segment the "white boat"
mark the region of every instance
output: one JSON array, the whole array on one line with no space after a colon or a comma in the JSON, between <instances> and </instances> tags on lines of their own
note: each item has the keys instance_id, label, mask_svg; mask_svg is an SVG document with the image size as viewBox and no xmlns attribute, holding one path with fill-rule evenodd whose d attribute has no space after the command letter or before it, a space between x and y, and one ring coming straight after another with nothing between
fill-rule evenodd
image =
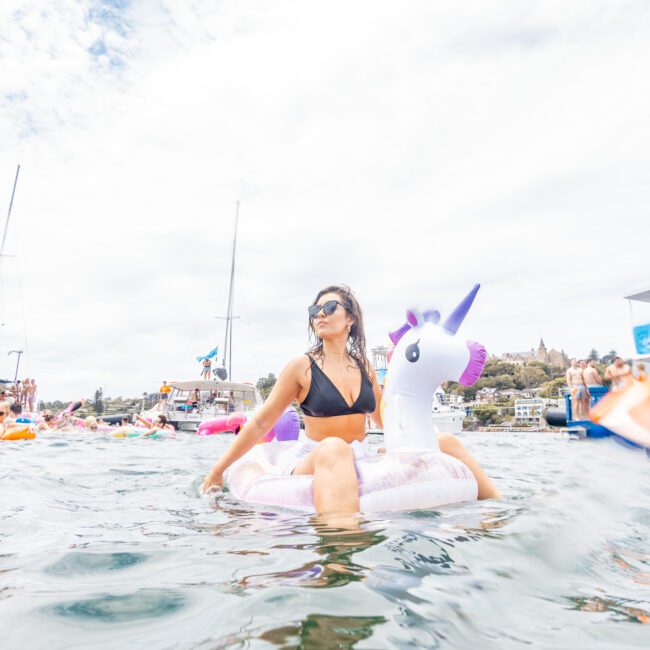
<instances>
[{"instance_id":1,"label":"white boat","mask_svg":"<svg viewBox=\"0 0 650 650\"><path fill-rule=\"evenodd\" d=\"M142 412L141 416L152 420L161 413L179 430L195 432L202 421L218 417L225 417L230 413L236 412L251 413L262 404L263 400L259 391L254 384L222 381L195 380L197 381L173 381L168 384L172 389L166 404L159 402L152 408Z\"/></svg>"},{"instance_id":2,"label":"white boat","mask_svg":"<svg viewBox=\"0 0 650 650\"><path fill-rule=\"evenodd\" d=\"M466 415L464 409L458 404L453 404L449 403L448 395L446 395L442 388L438 387L434 394L432 408L432 417L434 424L440 432L461 433L463 429L463 421Z\"/></svg>"}]
</instances>

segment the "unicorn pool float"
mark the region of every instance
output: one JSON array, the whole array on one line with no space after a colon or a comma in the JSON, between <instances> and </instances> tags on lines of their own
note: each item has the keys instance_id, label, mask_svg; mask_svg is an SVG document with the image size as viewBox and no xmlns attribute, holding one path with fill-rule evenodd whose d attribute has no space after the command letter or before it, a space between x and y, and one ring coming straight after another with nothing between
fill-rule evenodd
<instances>
[{"instance_id":1,"label":"unicorn pool float","mask_svg":"<svg viewBox=\"0 0 650 650\"><path fill-rule=\"evenodd\" d=\"M440 313L432 308L423 312L407 310L407 323L389 335L395 346L388 368L381 407L384 430L385 453L360 458L355 461L359 484L360 510L364 512L397 511L427 509L458 502L477 500L478 487L472 472L460 461L440 451L431 414L432 397L435 390L443 381L452 380L469 387L478 380L488 357L484 347L478 343L457 338L456 334L471 306L479 288L478 283L439 326ZM292 442L271 442L255 447L232 465L226 473L226 484L236 498L256 504L279 506L310 512L314 512L312 476L285 476L277 471L283 453Z\"/></svg>"}]
</instances>

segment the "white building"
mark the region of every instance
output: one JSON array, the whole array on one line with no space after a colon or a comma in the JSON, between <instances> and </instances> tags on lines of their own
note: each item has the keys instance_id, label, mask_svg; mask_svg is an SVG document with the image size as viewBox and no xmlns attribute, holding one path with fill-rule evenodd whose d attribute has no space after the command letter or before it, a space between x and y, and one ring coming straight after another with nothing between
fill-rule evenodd
<instances>
[{"instance_id":1,"label":"white building","mask_svg":"<svg viewBox=\"0 0 650 650\"><path fill-rule=\"evenodd\" d=\"M542 424L543 418L543 413L546 400L539 398L532 398L528 399L519 399L515 400L515 421L520 424L533 424L535 425Z\"/></svg>"}]
</instances>

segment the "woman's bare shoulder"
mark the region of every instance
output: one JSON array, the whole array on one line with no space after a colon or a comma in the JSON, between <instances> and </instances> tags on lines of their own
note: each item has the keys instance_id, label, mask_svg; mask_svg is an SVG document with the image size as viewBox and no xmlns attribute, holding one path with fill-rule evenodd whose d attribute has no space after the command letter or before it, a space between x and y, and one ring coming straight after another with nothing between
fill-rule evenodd
<instances>
[{"instance_id":1,"label":"woman's bare shoulder","mask_svg":"<svg viewBox=\"0 0 650 650\"><path fill-rule=\"evenodd\" d=\"M299 373L303 375L310 366L310 358L305 354L303 354L294 358L286 364L284 371L292 373Z\"/></svg>"},{"instance_id":2,"label":"woman's bare shoulder","mask_svg":"<svg viewBox=\"0 0 650 650\"><path fill-rule=\"evenodd\" d=\"M305 385L310 375L310 358L303 354L290 360L285 366L282 371L279 378L284 381L294 382L301 387Z\"/></svg>"}]
</instances>

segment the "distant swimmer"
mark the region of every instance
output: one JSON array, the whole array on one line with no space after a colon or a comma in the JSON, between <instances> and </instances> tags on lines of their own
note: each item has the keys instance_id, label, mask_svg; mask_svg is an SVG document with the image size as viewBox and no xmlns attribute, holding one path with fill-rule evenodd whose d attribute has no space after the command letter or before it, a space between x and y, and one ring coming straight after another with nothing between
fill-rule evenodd
<instances>
[{"instance_id":1,"label":"distant swimmer","mask_svg":"<svg viewBox=\"0 0 650 650\"><path fill-rule=\"evenodd\" d=\"M627 385L632 378L632 372L630 366L624 362L621 357L617 356L614 360L613 363L608 366L605 372L605 379L611 381L611 391L620 391Z\"/></svg>"},{"instance_id":2,"label":"distant swimmer","mask_svg":"<svg viewBox=\"0 0 650 650\"><path fill-rule=\"evenodd\" d=\"M144 437L152 435L159 431L165 431L174 432L175 430L174 426L168 422L166 416L161 414L154 419L152 423L138 415L135 415L135 419L146 426L149 430L142 434Z\"/></svg>"},{"instance_id":3,"label":"distant swimmer","mask_svg":"<svg viewBox=\"0 0 650 650\"><path fill-rule=\"evenodd\" d=\"M22 406L17 403L13 403L9 408L10 411L9 416L7 419L7 422L15 423L17 419L21 417L23 412Z\"/></svg>"},{"instance_id":4,"label":"distant swimmer","mask_svg":"<svg viewBox=\"0 0 650 650\"><path fill-rule=\"evenodd\" d=\"M10 410L10 405L6 402L0 402L0 441L6 437L9 437L12 431L24 429L27 425L23 423L16 423L14 419L9 416L16 414Z\"/></svg>"},{"instance_id":5,"label":"distant swimmer","mask_svg":"<svg viewBox=\"0 0 650 650\"><path fill-rule=\"evenodd\" d=\"M42 413L42 421L36 426L40 430L45 430L52 429L56 428L56 423L53 415L50 410L47 410Z\"/></svg>"},{"instance_id":6,"label":"distant swimmer","mask_svg":"<svg viewBox=\"0 0 650 650\"><path fill-rule=\"evenodd\" d=\"M0 404L0 440L4 436L7 431L7 428L5 424L7 417L9 414L9 406L5 401Z\"/></svg>"},{"instance_id":7,"label":"distant swimmer","mask_svg":"<svg viewBox=\"0 0 650 650\"><path fill-rule=\"evenodd\" d=\"M588 414L589 393L584 378L584 369L585 363L581 359L580 365L575 358L571 360L571 365L566 372L566 381L571 395L572 413L572 419L577 420L583 420L587 418ZM583 367L580 367L581 363Z\"/></svg>"}]
</instances>

